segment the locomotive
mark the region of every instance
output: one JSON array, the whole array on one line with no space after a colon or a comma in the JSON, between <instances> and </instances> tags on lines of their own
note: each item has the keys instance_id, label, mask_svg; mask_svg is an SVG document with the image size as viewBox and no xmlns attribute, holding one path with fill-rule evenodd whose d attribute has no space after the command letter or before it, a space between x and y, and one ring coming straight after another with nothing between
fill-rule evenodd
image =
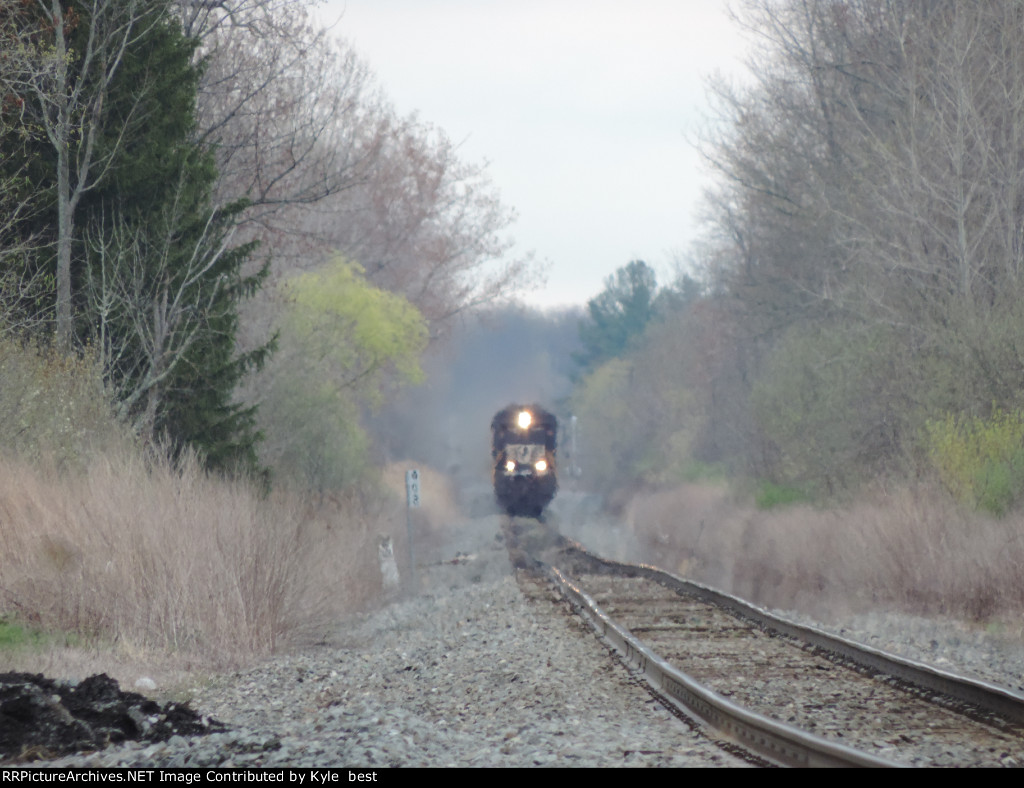
<instances>
[{"instance_id":1,"label":"locomotive","mask_svg":"<svg viewBox=\"0 0 1024 788\"><path fill-rule=\"evenodd\" d=\"M536 405L511 405L495 414L491 424L492 436L493 482L497 501L507 513L513 516L539 517L557 491L556 465L555 459L557 432L557 420L553 415Z\"/></svg>"}]
</instances>

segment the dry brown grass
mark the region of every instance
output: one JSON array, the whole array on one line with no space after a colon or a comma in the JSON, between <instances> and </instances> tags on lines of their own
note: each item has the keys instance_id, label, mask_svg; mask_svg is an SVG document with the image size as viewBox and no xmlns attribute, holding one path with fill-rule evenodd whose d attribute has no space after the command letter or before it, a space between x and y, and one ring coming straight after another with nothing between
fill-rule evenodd
<instances>
[{"instance_id":1,"label":"dry brown grass","mask_svg":"<svg viewBox=\"0 0 1024 788\"><path fill-rule=\"evenodd\" d=\"M418 523L430 533L442 531L461 519L461 515L450 479L440 472L428 466L410 461L401 461L387 465L383 470L382 477L383 483L400 506L404 506L406 501L405 472L413 467L420 471L422 503L418 514Z\"/></svg>"},{"instance_id":2,"label":"dry brown grass","mask_svg":"<svg viewBox=\"0 0 1024 788\"><path fill-rule=\"evenodd\" d=\"M924 487L875 492L864 501L843 510L824 511L801 505L761 512L734 498L724 486L705 483L637 496L628 506L628 521L642 548L642 559L665 565L687 576L770 606L800 609L816 615L892 607L918 613L941 614L981 620L1024 610L1024 515L998 519L963 511L938 491Z\"/></svg>"},{"instance_id":3,"label":"dry brown grass","mask_svg":"<svg viewBox=\"0 0 1024 788\"><path fill-rule=\"evenodd\" d=\"M264 499L247 485L209 476L192 460L175 468L166 463L147 463L129 451L94 457L82 472L60 472L23 461L0 458L0 612L43 630L75 633L75 642L115 649L120 654L175 654L187 663L211 668L236 663L304 638L321 636L347 615L376 601L381 585L376 549L382 512L352 500L331 502L315 507L282 491Z\"/></svg>"}]
</instances>

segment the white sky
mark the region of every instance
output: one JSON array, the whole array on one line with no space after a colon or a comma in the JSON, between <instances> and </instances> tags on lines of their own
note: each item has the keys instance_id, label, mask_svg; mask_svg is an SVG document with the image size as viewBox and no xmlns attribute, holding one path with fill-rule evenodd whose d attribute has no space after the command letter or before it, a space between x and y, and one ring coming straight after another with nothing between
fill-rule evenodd
<instances>
[{"instance_id":1,"label":"white sky","mask_svg":"<svg viewBox=\"0 0 1024 788\"><path fill-rule=\"evenodd\" d=\"M487 169L505 204L515 208L520 216L511 230L520 251L530 250L547 263L547 287L525 295L526 302L540 306L583 304L603 289L605 278L634 258L654 265L662 282L670 280L674 257L689 248L704 174L691 142L705 117L705 77L718 71L737 72L742 54L743 39L725 16L725 0L326 0L320 11L335 27L367 61L400 114L418 113L421 119L442 128L459 146L464 161L491 163Z\"/></svg>"}]
</instances>

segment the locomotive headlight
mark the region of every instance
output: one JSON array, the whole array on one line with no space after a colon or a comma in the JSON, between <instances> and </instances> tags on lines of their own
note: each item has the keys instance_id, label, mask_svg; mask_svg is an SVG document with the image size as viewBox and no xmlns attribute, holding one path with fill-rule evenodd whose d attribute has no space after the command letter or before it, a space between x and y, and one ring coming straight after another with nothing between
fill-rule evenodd
<instances>
[{"instance_id":1,"label":"locomotive headlight","mask_svg":"<svg viewBox=\"0 0 1024 788\"><path fill-rule=\"evenodd\" d=\"M506 471L510 473L516 470L516 463L512 460L507 460L505 467Z\"/></svg>"},{"instance_id":2,"label":"locomotive headlight","mask_svg":"<svg viewBox=\"0 0 1024 788\"><path fill-rule=\"evenodd\" d=\"M524 430L529 428L532 422L532 414L528 411L521 411L518 415L517 421L519 428Z\"/></svg>"},{"instance_id":3,"label":"locomotive headlight","mask_svg":"<svg viewBox=\"0 0 1024 788\"><path fill-rule=\"evenodd\" d=\"M542 459L537 461L535 465L535 469L540 473L544 473L547 469L548 466L546 460Z\"/></svg>"}]
</instances>

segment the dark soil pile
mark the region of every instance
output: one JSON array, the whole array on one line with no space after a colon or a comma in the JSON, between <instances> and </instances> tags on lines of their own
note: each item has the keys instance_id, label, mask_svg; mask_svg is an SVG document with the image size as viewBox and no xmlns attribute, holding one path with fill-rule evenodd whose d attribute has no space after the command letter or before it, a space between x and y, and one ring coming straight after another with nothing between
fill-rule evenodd
<instances>
[{"instance_id":1,"label":"dark soil pile","mask_svg":"<svg viewBox=\"0 0 1024 788\"><path fill-rule=\"evenodd\" d=\"M123 692L116 681L104 674L95 675L76 684L48 679L41 674L0 673L0 763L47 759L80 751L101 749L109 744L130 740L158 742L176 735L194 735L226 730L222 724L200 716L185 704L168 703L163 706L137 693Z\"/></svg>"}]
</instances>

